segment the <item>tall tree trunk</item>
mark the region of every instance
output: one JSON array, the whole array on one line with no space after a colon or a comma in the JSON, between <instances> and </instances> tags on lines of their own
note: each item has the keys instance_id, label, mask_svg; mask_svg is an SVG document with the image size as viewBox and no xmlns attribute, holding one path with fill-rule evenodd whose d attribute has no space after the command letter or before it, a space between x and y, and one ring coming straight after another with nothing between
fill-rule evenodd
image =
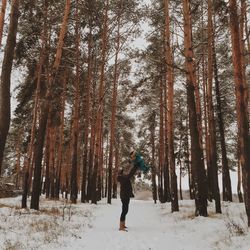
<instances>
[{"instance_id":1,"label":"tall tree trunk","mask_svg":"<svg viewBox=\"0 0 250 250\"><path fill-rule=\"evenodd\" d=\"M51 144L50 153L50 157L49 161L51 169L50 174L51 185L50 192L50 196L53 200L55 197L55 158L56 136L56 128L54 127L52 127L50 134L51 140L50 138Z\"/></svg>"},{"instance_id":2,"label":"tall tree trunk","mask_svg":"<svg viewBox=\"0 0 250 250\"><path fill-rule=\"evenodd\" d=\"M42 42L42 46L38 65L37 70L37 78L36 87L35 100L33 110L32 123L31 127L30 140L28 147L27 158L24 163L23 187L22 200L22 208L26 208L27 206L27 198L29 190L31 176L32 174L32 161L34 153L34 149L35 133L37 121L38 111L39 105L39 101L41 97L41 80L46 49L47 33L47 1L45 1L44 6L44 17L43 30L41 38Z\"/></svg>"},{"instance_id":3,"label":"tall tree trunk","mask_svg":"<svg viewBox=\"0 0 250 250\"><path fill-rule=\"evenodd\" d=\"M55 198L59 200L59 196L62 182L62 172L63 158L63 154L64 134L64 127L65 107L66 94L67 76L68 74L67 69L63 75L63 80L62 78L63 84L63 88L61 98L61 107L60 118L59 137L59 142L57 155L56 172L55 192Z\"/></svg>"},{"instance_id":4,"label":"tall tree trunk","mask_svg":"<svg viewBox=\"0 0 250 250\"><path fill-rule=\"evenodd\" d=\"M187 82L187 97L189 113L189 125L191 140L191 147L192 169L192 175L194 183L196 211L196 215L207 216L207 203L206 180L202 149L200 143L200 136L198 126L197 116L196 109L195 96L194 92L196 83L195 82L196 77L195 76L194 57L192 45L191 15L190 8L190 0L183 0L184 27L184 44L185 50L184 52L186 60Z\"/></svg>"},{"instance_id":5,"label":"tall tree trunk","mask_svg":"<svg viewBox=\"0 0 250 250\"><path fill-rule=\"evenodd\" d=\"M92 28L92 24L90 23L89 33L88 38L88 75L86 87L86 94L85 113L84 134L84 144L83 165L82 179L81 194L81 202L85 202L87 199L86 187L87 175L88 151L89 139L89 135L90 115L90 89L92 84L93 76L93 66L92 53L93 41Z\"/></svg>"},{"instance_id":6,"label":"tall tree trunk","mask_svg":"<svg viewBox=\"0 0 250 250\"><path fill-rule=\"evenodd\" d=\"M74 104L74 108L73 106L74 111L72 135L72 146L73 144L72 151L73 149L72 156L71 177L71 192L70 199L72 203L76 204L77 200L78 188L77 178L78 168L78 149L79 127L79 94L80 72L80 47L79 49L80 43L80 35L79 30L80 26L79 13L79 2L80 1L76 0L76 11L75 15L76 23L75 31L76 41L76 76L75 83Z\"/></svg>"},{"instance_id":7,"label":"tall tree trunk","mask_svg":"<svg viewBox=\"0 0 250 250\"><path fill-rule=\"evenodd\" d=\"M168 142L168 157L170 169L171 185L171 208L172 212L179 211L178 199L177 180L176 172L175 168L174 145L174 130L173 123L174 117L173 119L174 99L174 76L173 67L170 66L173 64L173 58L171 45L170 34L170 28L169 5L169 0L164 0L165 14L165 37L166 55L166 59L167 69L166 76L168 88L167 103L168 118L167 122L167 128L168 136L167 134Z\"/></svg>"},{"instance_id":8,"label":"tall tree trunk","mask_svg":"<svg viewBox=\"0 0 250 250\"><path fill-rule=\"evenodd\" d=\"M87 181L88 179L87 190L87 195L86 199L87 201L91 200L92 183L93 167L94 152L95 146L95 136L96 130L95 123L96 125L95 112L94 106L93 104L92 111L92 117L91 128L90 145L89 153L88 170L88 176Z\"/></svg>"},{"instance_id":9,"label":"tall tree trunk","mask_svg":"<svg viewBox=\"0 0 250 250\"><path fill-rule=\"evenodd\" d=\"M105 151L106 156L105 165L106 169L105 167L105 188L104 197L107 197L108 187L108 160L109 156L108 158L109 150L109 133L107 133L107 138L106 145L107 143L106 149L106 153Z\"/></svg>"},{"instance_id":10,"label":"tall tree trunk","mask_svg":"<svg viewBox=\"0 0 250 250\"><path fill-rule=\"evenodd\" d=\"M221 213L220 194L218 180L218 174L217 155L216 150L217 152L216 141L216 132L214 115L213 98L212 99L213 93L212 89L213 77L213 33L212 10L212 1L208 0L208 29L207 27L208 35L208 48L207 46L208 54L208 118L210 146L210 153L212 181L212 188L213 198L215 199L216 213Z\"/></svg>"},{"instance_id":11,"label":"tall tree trunk","mask_svg":"<svg viewBox=\"0 0 250 250\"><path fill-rule=\"evenodd\" d=\"M45 174L45 188L46 198L48 198L50 197L51 179L51 172L50 167L51 169L50 161L50 157L51 139L51 119L50 114L49 114L48 113L47 129L46 133L45 146L45 163L46 167ZM50 113L50 110L49 112Z\"/></svg>"},{"instance_id":12,"label":"tall tree trunk","mask_svg":"<svg viewBox=\"0 0 250 250\"><path fill-rule=\"evenodd\" d=\"M113 87L112 100L112 104L110 132L109 156L108 173L109 173L108 182L108 194L107 201L110 205L111 204L112 186L112 181L113 157L113 153L114 149L113 148L115 139L116 123L116 119L117 99L117 92L118 84L119 72L118 63L120 47L120 26L121 14L121 10L119 10L117 18L117 27L116 44L115 53L114 72Z\"/></svg>"},{"instance_id":13,"label":"tall tree trunk","mask_svg":"<svg viewBox=\"0 0 250 250\"><path fill-rule=\"evenodd\" d=\"M218 123L220 136L220 140L222 159L222 176L223 196L223 200L226 201L232 201L232 196L231 181L228 162L226 145L225 138L225 129L223 115L222 110L221 97L220 84L219 80L217 63L216 52L215 48L214 39L213 40L213 64L214 72L215 86L217 105L217 109Z\"/></svg>"},{"instance_id":14,"label":"tall tree trunk","mask_svg":"<svg viewBox=\"0 0 250 250\"><path fill-rule=\"evenodd\" d=\"M49 109L50 109L51 91L52 84L55 78L60 64L65 35L67 31L68 18L70 13L70 6L71 2L70 0L66 0L64 15L63 20L60 31L59 38L57 46L56 55L52 70L49 76L46 97L44 103L42 106L42 110L40 119L35 148L35 164L33 184L31 202L31 208L39 211L40 184L41 182L41 170L43 154L44 138L45 138L47 122Z\"/></svg>"},{"instance_id":15,"label":"tall tree trunk","mask_svg":"<svg viewBox=\"0 0 250 250\"><path fill-rule=\"evenodd\" d=\"M94 166L92 178L91 197L91 202L95 204L97 203L97 194L96 189L97 183L97 179L99 164L101 152L100 153L100 148L102 132L102 120L103 114L104 98L105 76L105 71L107 47L107 42L108 22L108 18L109 0L106 0L103 29L102 38L102 49L100 75L99 95L97 112L96 121L96 130L95 137L96 135L95 143L94 162Z\"/></svg>"},{"instance_id":16,"label":"tall tree trunk","mask_svg":"<svg viewBox=\"0 0 250 250\"><path fill-rule=\"evenodd\" d=\"M164 183L164 189L163 200L169 202L171 201L170 184L170 180L168 154L168 136L167 138L168 132L168 125L167 127L168 121L167 108L168 104L167 95L167 84L164 87L164 104L165 108L164 110L165 118L164 139L164 163L163 167ZM156 169L154 169L155 173L156 175ZM165 79L165 83L167 83L167 81Z\"/></svg>"},{"instance_id":17,"label":"tall tree trunk","mask_svg":"<svg viewBox=\"0 0 250 250\"><path fill-rule=\"evenodd\" d=\"M101 199L102 185L101 180L102 174L104 167L104 142L103 129L104 123L102 122L102 126L101 131L102 137L101 135L100 150L100 159L98 169L97 192L97 201L100 201ZM103 121L104 118L102 116L102 121Z\"/></svg>"},{"instance_id":18,"label":"tall tree trunk","mask_svg":"<svg viewBox=\"0 0 250 250\"><path fill-rule=\"evenodd\" d=\"M163 189L163 183L162 178L163 176L164 182L164 188L167 181L164 177L165 177L165 174L162 176L163 173L165 173L164 165L164 114L163 109L164 105L163 100L163 80L164 79L160 78L160 103L159 101L160 109L160 115L159 134L159 167L160 177L159 194L159 198L161 202L166 202L166 200L163 194L163 191L164 189L164 193L166 192L165 188Z\"/></svg>"},{"instance_id":19,"label":"tall tree trunk","mask_svg":"<svg viewBox=\"0 0 250 250\"><path fill-rule=\"evenodd\" d=\"M39 122L39 126L37 134L37 139L35 144L34 157L35 162L34 175L32 190L32 194L30 208L32 209L39 210L39 199L41 191L41 177L42 161L43 155L44 139L46 132L47 123L48 115L48 110L47 103L44 103L42 107L42 111Z\"/></svg>"},{"instance_id":20,"label":"tall tree trunk","mask_svg":"<svg viewBox=\"0 0 250 250\"><path fill-rule=\"evenodd\" d=\"M180 200L183 200L182 187L182 176L183 174L182 169L183 171L182 163L181 154L183 146L183 131L181 131L179 141L179 151L178 155L177 164L179 164L179 188ZM180 124L182 124L183 120L182 122L182 118L181 116L181 120Z\"/></svg>"},{"instance_id":21,"label":"tall tree trunk","mask_svg":"<svg viewBox=\"0 0 250 250\"><path fill-rule=\"evenodd\" d=\"M19 12L18 14L19 4L19 0L13 0L11 6L10 21L8 33L7 40L4 52L4 56L2 66L0 86L0 175L1 175L3 159L4 152L5 146L10 124L11 109L10 96L11 74L14 56L14 52L16 44L16 39L18 22Z\"/></svg>"},{"instance_id":22,"label":"tall tree trunk","mask_svg":"<svg viewBox=\"0 0 250 250\"><path fill-rule=\"evenodd\" d=\"M240 152L240 159L242 168L243 178L244 199L248 221L248 226L250 226L250 143L249 128L248 105L248 88L244 81L243 63L241 55L242 51L241 52L240 38L239 21L237 13L237 0L230 0L229 5L230 27L231 31L232 51L233 57L234 77L236 93L236 103L237 117L239 138Z\"/></svg>"},{"instance_id":23,"label":"tall tree trunk","mask_svg":"<svg viewBox=\"0 0 250 250\"><path fill-rule=\"evenodd\" d=\"M189 132L189 125L188 106L186 112L187 113L186 126L186 131L185 129L186 137L186 155L185 160L188 173L188 179L189 189L190 199L193 200L194 198L194 188L192 175L191 170L190 150L189 135L188 130Z\"/></svg>"},{"instance_id":24,"label":"tall tree trunk","mask_svg":"<svg viewBox=\"0 0 250 250\"><path fill-rule=\"evenodd\" d=\"M5 14L6 10L7 0L2 0L1 10L0 15L0 47L1 49L2 41L3 32L4 24Z\"/></svg>"},{"instance_id":25,"label":"tall tree trunk","mask_svg":"<svg viewBox=\"0 0 250 250\"><path fill-rule=\"evenodd\" d=\"M153 111L151 116L150 119L150 128L149 128L151 135L152 154L152 173L152 190L154 203L156 204L157 200L157 193L156 176L155 158L155 137L156 121L155 122L156 117L156 113L157 112Z\"/></svg>"},{"instance_id":26,"label":"tall tree trunk","mask_svg":"<svg viewBox=\"0 0 250 250\"><path fill-rule=\"evenodd\" d=\"M113 193L112 198L117 198L117 182L118 172L120 160L119 155L120 157L119 153L120 147L120 137L119 132L116 136L116 140L115 145L116 145L115 152L115 167L113 177Z\"/></svg>"}]
</instances>

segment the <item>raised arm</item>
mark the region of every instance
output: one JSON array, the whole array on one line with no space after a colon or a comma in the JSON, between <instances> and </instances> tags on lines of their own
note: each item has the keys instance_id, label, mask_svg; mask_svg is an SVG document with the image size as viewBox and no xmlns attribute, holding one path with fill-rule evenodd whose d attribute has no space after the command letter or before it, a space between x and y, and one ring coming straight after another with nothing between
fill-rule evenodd
<instances>
[{"instance_id":1,"label":"raised arm","mask_svg":"<svg viewBox=\"0 0 250 250\"><path fill-rule=\"evenodd\" d=\"M134 175L137 170L138 166L136 165L134 165L133 168L132 168L127 176L129 178L130 178Z\"/></svg>"}]
</instances>

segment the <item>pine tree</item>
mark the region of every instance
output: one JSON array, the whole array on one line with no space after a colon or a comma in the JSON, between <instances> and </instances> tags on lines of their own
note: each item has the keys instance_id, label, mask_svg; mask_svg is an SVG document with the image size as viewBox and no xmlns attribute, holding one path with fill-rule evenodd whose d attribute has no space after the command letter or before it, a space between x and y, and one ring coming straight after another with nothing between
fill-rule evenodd
<instances>
[{"instance_id":1,"label":"pine tree","mask_svg":"<svg viewBox=\"0 0 250 250\"><path fill-rule=\"evenodd\" d=\"M31 203L30 207L33 209L39 210L39 199L41 191L41 173L43 153L44 142L46 131L47 126L48 114L50 109L51 91L52 85L59 67L61 59L64 39L67 29L68 20L70 12L70 6L71 2L70 0L66 0L63 20L60 31L56 53L55 59L52 70L47 81L47 90L45 100L43 104L39 122L39 124L36 141L34 152L34 160L35 162L34 175L32 191Z\"/></svg>"},{"instance_id":2,"label":"pine tree","mask_svg":"<svg viewBox=\"0 0 250 250\"><path fill-rule=\"evenodd\" d=\"M0 92L0 176L2 169L3 157L5 146L10 124L11 107L10 100L10 95L11 75L14 56L14 52L16 44L16 39L18 22L19 12L18 14L19 6L19 0L13 0L11 6L10 21L7 39L4 54L1 73Z\"/></svg>"},{"instance_id":3,"label":"pine tree","mask_svg":"<svg viewBox=\"0 0 250 250\"><path fill-rule=\"evenodd\" d=\"M240 40L239 21L237 11L237 2L234 0L230 0L229 3L230 28L231 32L232 48L233 58L234 74L235 88L237 103L236 101L237 117L238 126L239 142L239 146L240 152L239 157L242 168L243 176L244 199L248 221L248 226L250 226L250 197L249 199L250 191L250 175L249 171L250 159L250 138L249 133L248 98L248 89L244 81L244 77L243 64L241 54L242 53L241 49Z\"/></svg>"},{"instance_id":4,"label":"pine tree","mask_svg":"<svg viewBox=\"0 0 250 250\"><path fill-rule=\"evenodd\" d=\"M195 79L196 79L194 67L194 56L192 46L191 18L190 4L190 0L183 0L184 29L184 42L185 50L184 52L186 61L187 83L187 98L189 113L189 125L191 141L191 148L192 170L192 174L194 185L195 193L196 215L207 216L206 185L206 179L203 159L203 155L200 143L200 136L198 128L196 107L194 90L195 88Z\"/></svg>"}]
</instances>

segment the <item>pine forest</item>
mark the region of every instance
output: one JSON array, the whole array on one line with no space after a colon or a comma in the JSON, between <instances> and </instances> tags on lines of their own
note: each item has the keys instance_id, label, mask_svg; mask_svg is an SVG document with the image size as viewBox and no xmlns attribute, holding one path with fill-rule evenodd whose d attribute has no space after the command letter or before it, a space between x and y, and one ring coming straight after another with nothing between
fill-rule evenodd
<instances>
[{"instance_id":1,"label":"pine forest","mask_svg":"<svg viewBox=\"0 0 250 250\"><path fill-rule=\"evenodd\" d=\"M202 218L210 223L214 217L225 216L228 206L243 206L241 215L236 212L231 214L244 222L243 235L250 241L248 229L250 225L250 137L249 120L250 105L249 101L250 81L250 2L246 0L65 0L0 0L0 206L0 210L8 205L3 202L17 193L15 211L33 211L42 215L45 203L54 204L66 204L63 210L63 219L66 215L65 208L88 208L91 214L92 206L98 209L116 206L118 223L120 210L124 213L123 186L122 177L130 178L135 194L146 191L150 206L156 206L150 213L157 213L157 209L169 211L167 215L161 210L162 215L178 219L188 201L190 208L189 220L194 219L197 226L203 223ZM200 249L177 246L172 238L173 245L131 245L127 249L184 249ZM12 245L11 240L5 241L0 236L0 242L5 243L3 249L35 249L28 245ZM202 249L247 249L231 242L224 246L210 247ZM120 219L120 229L114 227L114 232L125 231L125 219ZM52 246L43 249L83 249L68 245L64 248ZM127 219L136 209L136 205L131 201ZM231 229L240 231L240 225L231 221ZM86 249L107 249L100 244L92 248L86 245ZM144 172L134 156L145 164ZM144 203L136 203L139 210L143 211ZM104 211L102 217L108 216Z\"/></svg>"}]
</instances>

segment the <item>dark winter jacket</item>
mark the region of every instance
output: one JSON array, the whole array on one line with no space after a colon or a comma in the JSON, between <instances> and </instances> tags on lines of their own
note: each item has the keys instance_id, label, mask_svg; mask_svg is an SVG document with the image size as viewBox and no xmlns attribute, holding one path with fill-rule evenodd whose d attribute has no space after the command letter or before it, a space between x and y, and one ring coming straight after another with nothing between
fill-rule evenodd
<instances>
[{"instance_id":1,"label":"dark winter jacket","mask_svg":"<svg viewBox=\"0 0 250 250\"><path fill-rule=\"evenodd\" d=\"M134 166L130 171L128 175L124 175L122 174L118 175L118 179L117 177L118 182L120 182L120 198L123 199L128 199L134 196L130 179L135 173L137 169L137 166Z\"/></svg>"}]
</instances>

